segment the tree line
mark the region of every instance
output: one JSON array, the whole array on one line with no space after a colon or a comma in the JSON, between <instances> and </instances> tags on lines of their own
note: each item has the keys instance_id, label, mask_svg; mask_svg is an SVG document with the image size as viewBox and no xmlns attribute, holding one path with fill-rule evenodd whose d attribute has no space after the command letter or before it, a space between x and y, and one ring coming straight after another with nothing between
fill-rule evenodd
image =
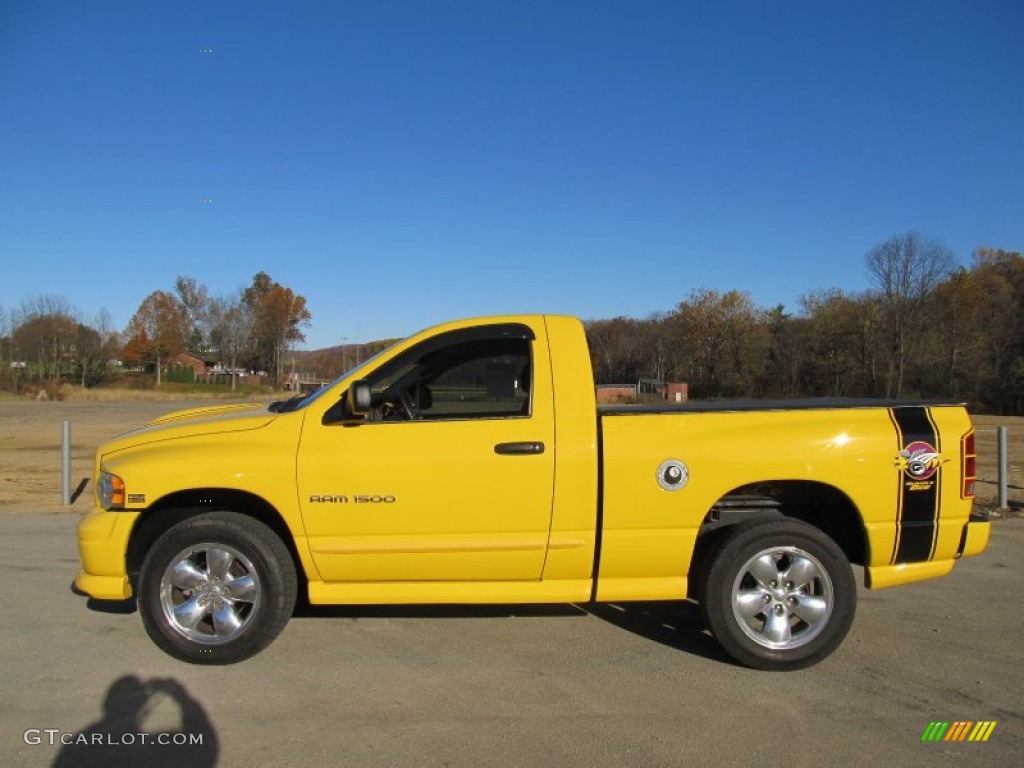
<instances>
[{"instance_id":1,"label":"tree line","mask_svg":"<svg viewBox=\"0 0 1024 768\"><path fill-rule=\"evenodd\" d=\"M976 248L970 267L960 266L951 251L941 243L911 232L890 238L871 249L863 258L870 289L860 292L821 288L804 294L795 313L782 306L758 308L744 292L696 288L672 310L641 319L622 317L585 322L597 383L634 383L641 379L687 381L692 399L834 396L947 398L970 403L977 411L1024 414L1024 258L1021 253L986 247ZM61 297L44 296L26 300L17 311L0 311L0 378L15 389L21 375L11 362L29 360L34 375L50 382L70 378L86 386L99 380L113 359L153 370L158 378L167 357L183 350L229 367L266 372L280 385L292 347L301 342L311 319L305 298L259 271L249 286L230 296L215 296L192 277L179 277L172 289L155 291L145 298L123 332L113 328L105 311L89 324ZM326 380L342 369L381 344L305 353L302 366Z\"/></svg>"},{"instance_id":2,"label":"tree line","mask_svg":"<svg viewBox=\"0 0 1024 768\"><path fill-rule=\"evenodd\" d=\"M865 255L865 269L871 286L867 291L815 290L801 296L799 313L788 313L783 306L757 308L745 292L697 289L670 311L642 319L622 317L589 321L586 325L597 380L601 383L632 383L645 378L688 382L692 399L742 398L843 397L946 398L970 403L977 411L1024 414L1024 259L1020 253L985 247L976 249L970 267L961 267L946 246L912 232L885 240Z\"/></svg>"},{"instance_id":3,"label":"tree line","mask_svg":"<svg viewBox=\"0 0 1024 768\"><path fill-rule=\"evenodd\" d=\"M213 359L232 370L241 369L266 372L273 382L280 384L285 371L284 356L289 347L304 340L303 330L312 320L304 297L273 280L265 271L254 276L249 286L231 295L213 296L207 287L191 277L179 275L172 290L156 290L144 298L122 333L113 328L108 313L103 310L93 323L83 322L72 305L63 297L43 296L25 300L17 311L0 312L0 365L8 386L16 388L31 376L44 383L54 384L71 376L84 387L97 382L109 371L111 361L118 360L130 367L153 371L159 386L168 358L183 351L205 360Z\"/></svg>"}]
</instances>

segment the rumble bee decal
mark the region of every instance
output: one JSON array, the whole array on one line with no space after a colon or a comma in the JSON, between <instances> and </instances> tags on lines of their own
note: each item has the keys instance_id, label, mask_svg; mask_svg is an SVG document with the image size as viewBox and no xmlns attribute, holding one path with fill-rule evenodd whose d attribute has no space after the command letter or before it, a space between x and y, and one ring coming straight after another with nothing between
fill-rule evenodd
<instances>
[{"instance_id":1,"label":"rumble bee decal","mask_svg":"<svg viewBox=\"0 0 1024 768\"><path fill-rule=\"evenodd\" d=\"M926 481L933 477L941 464L948 460L943 459L931 444L921 441L911 443L901 450L894 462L895 466L903 471L911 478L918 481Z\"/></svg>"}]
</instances>

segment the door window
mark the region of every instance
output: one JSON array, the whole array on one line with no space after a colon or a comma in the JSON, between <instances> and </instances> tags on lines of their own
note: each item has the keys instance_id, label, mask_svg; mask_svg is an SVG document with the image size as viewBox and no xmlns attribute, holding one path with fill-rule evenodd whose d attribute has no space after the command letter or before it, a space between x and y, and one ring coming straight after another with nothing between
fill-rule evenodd
<instances>
[{"instance_id":1,"label":"door window","mask_svg":"<svg viewBox=\"0 0 1024 768\"><path fill-rule=\"evenodd\" d=\"M430 344L427 350L412 349L368 378L373 396L370 421L384 422L414 420L516 418L529 417L532 376L530 339L502 337L480 338L458 341L445 345Z\"/></svg>"}]
</instances>

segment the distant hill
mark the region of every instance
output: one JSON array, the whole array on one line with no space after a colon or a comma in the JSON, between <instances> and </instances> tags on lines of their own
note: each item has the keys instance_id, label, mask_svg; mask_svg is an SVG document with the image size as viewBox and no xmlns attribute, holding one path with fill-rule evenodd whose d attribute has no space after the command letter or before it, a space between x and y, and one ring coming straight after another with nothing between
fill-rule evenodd
<instances>
[{"instance_id":1,"label":"distant hill","mask_svg":"<svg viewBox=\"0 0 1024 768\"><path fill-rule=\"evenodd\" d=\"M348 344L334 346L317 350L296 350L288 354L288 360L294 359L295 370L322 380L332 380L344 372L395 343L396 339L386 339L360 344Z\"/></svg>"}]
</instances>

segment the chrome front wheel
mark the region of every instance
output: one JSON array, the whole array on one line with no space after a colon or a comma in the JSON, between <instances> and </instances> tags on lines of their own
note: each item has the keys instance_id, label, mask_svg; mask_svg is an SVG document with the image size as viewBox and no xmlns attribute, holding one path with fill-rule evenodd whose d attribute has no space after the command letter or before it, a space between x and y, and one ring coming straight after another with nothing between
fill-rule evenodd
<instances>
[{"instance_id":1,"label":"chrome front wheel","mask_svg":"<svg viewBox=\"0 0 1024 768\"><path fill-rule=\"evenodd\" d=\"M189 640L208 645L221 645L230 642L243 632L260 608L261 581L256 568L248 557L233 547L219 543L205 542L183 550L173 557L165 570L160 583L161 606L168 626Z\"/></svg>"},{"instance_id":2,"label":"chrome front wheel","mask_svg":"<svg viewBox=\"0 0 1024 768\"><path fill-rule=\"evenodd\" d=\"M280 633L293 611L297 589L297 575L294 560L281 538L264 523L236 512L219 511L197 515L172 526L155 541L143 561L138 578L138 606L145 627L152 640L167 653L184 661L203 664L229 664L251 657L267 646Z\"/></svg>"}]
</instances>

